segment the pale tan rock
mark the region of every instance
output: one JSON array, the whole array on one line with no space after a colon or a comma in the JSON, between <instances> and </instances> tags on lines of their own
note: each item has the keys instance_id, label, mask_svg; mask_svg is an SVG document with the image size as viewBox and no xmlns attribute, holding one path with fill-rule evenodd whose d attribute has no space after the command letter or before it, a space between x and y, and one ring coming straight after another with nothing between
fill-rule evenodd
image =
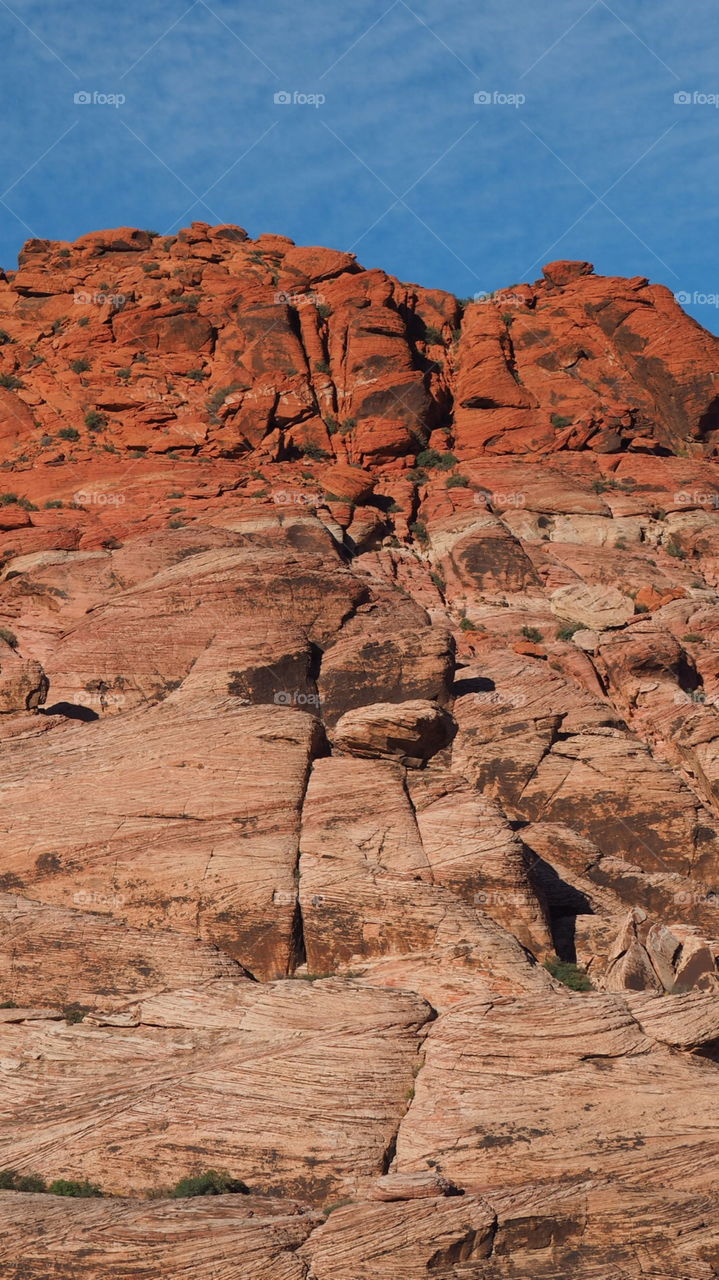
<instances>
[{"instance_id":1,"label":"pale tan rock","mask_svg":"<svg viewBox=\"0 0 719 1280\"><path fill-rule=\"evenodd\" d=\"M420 700L411 700L396 704L378 703L347 712L338 720L331 739L340 752L363 758L387 758L419 764L427 760L449 745L453 731L453 720L438 704Z\"/></svg>"},{"instance_id":2,"label":"pale tan rock","mask_svg":"<svg viewBox=\"0 0 719 1280\"><path fill-rule=\"evenodd\" d=\"M572 621L580 622L587 630L600 631L615 627L621 627L634 615L633 601L615 588L596 589L581 583L560 588L553 592L549 601L551 609L558 617Z\"/></svg>"},{"instance_id":3,"label":"pale tan rock","mask_svg":"<svg viewBox=\"0 0 719 1280\"><path fill-rule=\"evenodd\" d=\"M48 1179L85 1176L113 1194L137 1194L172 1185L184 1174L222 1167L257 1192L287 1192L291 1185L301 1199L318 1204L352 1194L361 1181L383 1174L385 1157L406 1107L430 1006L415 995L335 979L320 983L289 981L271 985L225 982L142 1002L139 1023L131 1028L38 1021L0 1027L0 1061L8 1086L0 1113L0 1168L32 1168Z\"/></svg>"},{"instance_id":4,"label":"pale tan rock","mask_svg":"<svg viewBox=\"0 0 719 1280\"><path fill-rule=\"evenodd\" d=\"M5 1253L4 1273L8 1280L47 1280L49 1274L61 1280L98 1280L99 1276L130 1280L154 1280L160 1273L169 1280L183 1280L193 1274L233 1276L233 1280L303 1280L305 1272L295 1252L322 1218L290 1200L240 1195L157 1201L118 1199L75 1200L53 1195L31 1195L3 1191L0 1195L0 1235Z\"/></svg>"}]
</instances>

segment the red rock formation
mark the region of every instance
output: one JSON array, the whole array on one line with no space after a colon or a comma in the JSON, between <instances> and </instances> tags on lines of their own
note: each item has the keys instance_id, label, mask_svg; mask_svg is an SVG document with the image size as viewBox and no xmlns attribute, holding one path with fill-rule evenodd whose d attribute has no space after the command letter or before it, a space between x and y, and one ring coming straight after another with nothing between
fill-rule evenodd
<instances>
[{"instance_id":1,"label":"red rock formation","mask_svg":"<svg viewBox=\"0 0 719 1280\"><path fill-rule=\"evenodd\" d=\"M542 278L469 303L361 268L353 255L198 222L171 238L123 227L63 244L31 240L0 286L0 719L3 866L0 870L1 1187L36 1174L35 1193L0 1189L4 1273L13 1280L185 1277L194 1272L268 1280L627 1278L710 1279L719 1263L713 1183L718 1147L713 1111L719 1037L719 472L719 342L688 318L663 286L596 276L588 262L549 263ZM215 1168L251 1190L210 1200L171 1198L175 1182ZM101 1183L107 1197L63 1201L39 1187L60 1177Z\"/></svg>"}]
</instances>

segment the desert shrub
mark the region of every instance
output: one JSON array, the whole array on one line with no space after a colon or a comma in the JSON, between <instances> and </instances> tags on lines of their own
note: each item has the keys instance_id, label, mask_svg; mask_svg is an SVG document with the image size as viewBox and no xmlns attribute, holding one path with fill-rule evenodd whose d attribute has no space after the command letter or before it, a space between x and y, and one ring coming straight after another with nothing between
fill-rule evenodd
<instances>
[{"instance_id":1,"label":"desert shrub","mask_svg":"<svg viewBox=\"0 0 719 1280\"><path fill-rule=\"evenodd\" d=\"M441 330L431 325L426 325L424 332L424 340L429 344L443 344L443 335Z\"/></svg>"},{"instance_id":2,"label":"desert shrub","mask_svg":"<svg viewBox=\"0 0 719 1280\"><path fill-rule=\"evenodd\" d=\"M45 509L59 509L63 508L64 504L62 500L53 499L47 500L44 504Z\"/></svg>"},{"instance_id":3,"label":"desert shrub","mask_svg":"<svg viewBox=\"0 0 719 1280\"><path fill-rule=\"evenodd\" d=\"M543 635L536 627L524 626L521 630L521 634L529 641L535 643L539 643L543 641Z\"/></svg>"},{"instance_id":4,"label":"desert shrub","mask_svg":"<svg viewBox=\"0 0 719 1280\"><path fill-rule=\"evenodd\" d=\"M6 1190L41 1193L47 1190L44 1179L36 1174L22 1174L12 1169L0 1170L0 1189Z\"/></svg>"},{"instance_id":5,"label":"desert shrub","mask_svg":"<svg viewBox=\"0 0 719 1280\"><path fill-rule=\"evenodd\" d=\"M575 963L560 960L556 957L544 961L544 966L553 977L571 989L578 992L586 992L592 990L592 984L589 977L585 971Z\"/></svg>"},{"instance_id":6,"label":"desert shrub","mask_svg":"<svg viewBox=\"0 0 719 1280\"><path fill-rule=\"evenodd\" d=\"M18 646L18 639L14 632L9 628L0 625L0 640L2 640L15 650Z\"/></svg>"},{"instance_id":7,"label":"desert shrub","mask_svg":"<svg viewBox=\"0 0 719 1280\"><path fill-rule=\"evenodd\" d=\"M238 1194L249 1194L249 1189L244 1182L233 1178L225 1171L219 1171L211 1169L201 1174L182 1178L169 1193L172 1198L184 1198L211 1195Z\"/></svg>"},{"instance_id":8,"label":"desert shrub","mask_svg":"<svg viewBox=\"0 0 719 1280\"><path fill-rule=\"evenodd\" d=\"M79 433L75 427L62 427L58 434L61 439L69 441L74 441L79 439Z\"/></svg>"},{"instance_id":9,"label":"desert shrub","mask_svg":"<svg viewBox=\"0 0 719 1280\"><path fill-rule=\"evenodd\" d=\"M63 1008L62 1012L66 1023L69 1025L74 1025L83 1021L89 1009L76 1003L71 1003Z\"/></svg>"},{"instance_id":10,"label":"desert shrub","mask_svg":"<svg viewBox=\"0 0 719 1280\"><path fill-rule=\"evenodd\" d=\"M314 362L314 368L316 372L329 375L330 371L330 367L329 363L325 360L319 360Z\"/></svg>"},{"instance_id":11,"label":"desert shrub","mask_svg":"<svg viewBox=\"0 0 719 1280\"><path fill-rule=\"evenodd\" d=\"M1 373L0 376L0 387L9 390L21 389L24 385L20 379L13 375L5 373Z\"/></svg>"},{"instance_id":12,"label":"desert shrub","mask_svg":"<svg viewBox=\"0 0 719 1280\"><path fill-rule=\"evenodd\" d=\"M330 305L325 303L322 303L317 306L317 311L322 319L327 319L332 313L332 309Z\"/></svg>"},{"instance_id":13,"label":"desert shrub","mask_svg":"<svg viewBox=\"0 0 719 1280\"><path fill-rule=\"evenodd\" d=\"M299 446L299 450L302 456L318 461L327 459L331 456L327 451L320 446L312 442Z\"/></svg>"},{"instance_id":14,"label":"desert shrub","mask_svg":"<svg viewBox=\"0 0 719 1280\"><path fill-rule=\"evenodd\" d=\"M60 1196L79 1198L85 1198L102 1197L104 1193L99 1186L86 1180L75 1180L57 1179L52 1182L47 1189L52 1194Z\"/></svg>"},{"instance_id":15,"label":"desert shrub","mask_svg":"<svg viewBox=\"0 0 719 1280\"><path fill-rule=\"evenodd\" d=\"M473 631L478 630L476 626L468 617L463 617L460 622L460 630L465 631Z\"/></svg>"},{"instance_id":16,"label":"desert shrub","mask_svg":"<svg viewBox=\"0 0 719 1280\"><path fill-rule=\"evenodd\" d=\"M702 643L702 638L700 635L692 633L687 634L682 637L683 642L688 643Z\"/></svg>"},{"instance_id":17,"label":"desert shrub","mask_svg":"<svg viewBox=\"0 0 719 1280\"><path fill-rule=\"evenodd\" d=\"M91 367L89 361L84 358L74 359L70 364L70 368L74 373L79 374L89 371Z\"/></svg>"},{"instance_id":18,"label":"desert shrub","mask_svg":"<svg viewBox=\"0 0 719 1280\"><path fill-rule=\"evenodd\" d=\"M92 431L98 431L103 429L107 424L107 417L102 413L95 410L90 410L85 415L84 421L87 428Z\"/></svg>"},{"instance_id":19,"label":"desert shrub","mask_svg":"<svg viewBox=\"0 0 719 1280\"><path fill-rule=\"evenodd\" d=\"M425 449L418 454L416 460L417 466L421 468L437 468L449 470L457 464L457 458L450 452L441 452L434 449Z\"/></svg>"},{"instance_id":20,"label":"desert shrub","mask_svg":"<svg viewBox=\"0 0 719 1280\"><path fill-rule=\"evenodd\" d=\"M0 329L0 346L5 345L11 342L12 340L9 334L4 330Z\"/></svg>"},{"instance_id":21,"label":"desert shrub","mask_svg":"<svg viewBox=\"0 0 719 1280\"><path fill-rule=\"evenodd\" d=\"M552 425L557 429L561 429L572 424L573 419L569 416L557 414L552 414L551 419Z\"/></svg>"},{"instance_id":22,"label":"desert shrub","mask_svg":"<svg viewBox=\"0 0 719 1280\"><path fill-rule=\"evenodd\" d=\"M470 483L468 479L463 475L456 473L448 476L446 483L446 488L462 487L463 488L469 487Z\"/></svg>"},{"instance_id":23,"label":"desert shrub","mask_svg":"<svg viewBox=\"0 0 719 1280\"><path fill-rule=\"evenodd\" d=\"M199 382L204 381L207 376L208 376L205 371L199 368L195 368L188 371L185 376L189 379Z\"/></svg>"},{"instance_id":24,"label":"desert shrub","mask_svg":"<svg viewBox=\"0 0 719 1280\"><path fill-rule=\"evenodd\" d=\"M649 608L646 604L642 603L635 603L634 610L634 614L645 614L649 612Z\"/></svg>"},{"instance_id":25,"label":"desert shrub","mask_svg":"<svg viewBox=\"0 0 719 1280\"><path fill-rule=\"evenodd\" d=\"M417 520L409 524L410 533L422 544L425 545L428 543L429 539L426 523L421 520Z\"/></svg>"},{"instance_id":26,"label":"desert shrub","mask_svg":"<svg viewBox=\"0 0 719 1280\"><path fill-rule=\"evenodd\" d=\"M565 624L559 627L556 632L556 638L560 640L567 641L572 640L576 631L582 628L582 624L574 622Z\"/></svg>"},{"instance_id":27,"label":"desert shrub","mask_svg":"<svg viewBox=\"0 0 719 1280\"><path fill-rule=\"evenodd\" d=\"M665 549L669 555L680 560L686 559L687 553L681 546L676 537L671 537L665 545Z\"/></svg>"}]
</instances>

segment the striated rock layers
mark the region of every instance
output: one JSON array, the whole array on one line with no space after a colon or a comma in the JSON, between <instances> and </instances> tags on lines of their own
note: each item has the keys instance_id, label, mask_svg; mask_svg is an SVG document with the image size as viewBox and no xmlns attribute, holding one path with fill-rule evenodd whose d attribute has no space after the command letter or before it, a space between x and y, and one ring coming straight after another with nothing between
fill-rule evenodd
<instances>
[{"instance_id":1,"label":"striated rock layers","mask_svg":"<svg viewBox=\"0 0 719 1280\"><path fill-rule=\"evenodd\" d=\"M549 263L541 280L468 303L361 268L352 255L197 222L174 238L123 227L64 244L32 240L0 282L0 817L0 1238L7 1280L438 1280L707 1279L719 1273L717 1084L719 1079L719 341L689 319L662 285L596 276L588 263ZM214 1195L171 1194L213 1170L243 1190Z\"/></svg>"}]
</instances>

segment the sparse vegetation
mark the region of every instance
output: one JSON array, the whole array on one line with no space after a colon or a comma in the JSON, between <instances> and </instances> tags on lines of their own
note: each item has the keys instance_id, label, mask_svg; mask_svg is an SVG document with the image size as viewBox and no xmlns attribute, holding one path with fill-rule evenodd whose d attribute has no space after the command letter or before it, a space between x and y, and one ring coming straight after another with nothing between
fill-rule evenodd
<instances>
[{"instance_id":1,"label":"sparse vegetation","mask_svg":"<svg viewBox=\"0 0 719 1280\"><path fill-rule=\"evenodd\" d=\"M75 1180L57 1179L50 1183L47 1189L50 1194L61 1196L79 1198L93 1198L102 1197L104 1193L99 1186L86 1180Z\"/></svg>"},{"instance_id":2,"label":"sparse vegetation","mask_svg":"<svg viewBox=\"0 0 719 1280\"><path fill-rule=\"evenodd\" d=\"M171 1198L185 1198L212 1195L239 1194L249 1194L249 1189L243 1181L233 1178L228 1172L211 1169L203 1173L181 1179L169 1193Z\"/></svg>"},{"instance_id":3,"label":"sparse vegetation","mask_svg":"<svg viewBox=\"0 0 719 1280\"><path fill-rule=\"evenodd\" d=\"M314 362L314 368L316 372L324 374L329 375L330 371L330 367L329 363L325 360L319 360Z\"/></svg>"},{"instance_id":4,"label":"sparse vegetation","mask_svg":"<svg viewBox=\"0 0 719 1280\"><path fill-rule=\"evenodd\" d=\"M446 488L452 488L459 487L466 488L470 486L470 483L467 477L459 473L455 473L448 476L446 483Z\"/></svg>"},{"instance_id":5,"label":"sparse vegetation","mask_svg":"<svg viewBox=\"0 0 719 1280\"><path fill-rule=\"evenodd\" d=\"M325 303L320 303L317 307L317 311L319 315L322 319L327 319L332 313L332 309L330 305Z\"/></svg>"},{"instance_id":6,"label":"sparse vegetation","mask_svg":"<svg viewBox=\"0 0 719 1280\"><path fill-rule=\"evenodd\" d=\"M416 460L417 466L421 468L438 468L448 470L456 466L458 461L454 454L450 452L441 452L434 449L425 449L418 454Z\"/></svg>"},{"instance_id":7,"label":"sparse vegetation","mask_svg":"<svg viewBox=\"0 0 719 1280\"><path fill-rule=\"evenodd\" d=\"M102 413L95 410L90 410L85 415L84 422L89 431L102 431L107 425L107 417Z\"/></svg>"},{"instance_id":8,"label":"sparse vegetation","mask_svg":"<svg viewBox=\"0 0 719 1280\"><path fill-rule=\"evenodd\" d=\"M23 388L24 385L21 380L14 375L3 373L0 376L0 387L9 390L14 390Z\"/></svg>"},{"instance_id":9,"label":"sparse vegetation","mask_svg":"<svg viewBox=\"0 0 719 1280\"><path fill-rule=\"evenodd\" d=\"M414 538L423 545L427 545L429 541L429 537L427 527L425 522L421 520L417 520L409 524L409 528Z\"/></svg>"},{"instance_id":10,"label":"sparse vegetation","mask_svg":"<svg viewBox=\"0 0 719 1280\"><path fill-rule=\"evenodd\" d=\"M0 626L0 639L14 649L17 649L18 645L18 639L14 632L11 629L4 626Z\"/></svg>"},{"instance_id":11,"label":"sparse vegetation","mask_svg":"<svg viewBox=\"0 0 719 1280\"><path fill-rule=\"evenodd\" d=\"M556 956L544 961L544 966L553 977L572 990L578 992L587 992L593 989L591 981L586 971L575 963L559 960Z\"/></svg>"},{"instance_id":12,"label":"sparse vegetation","mask_svg":"<svg viewBox=\"0 0 719 1280\"><path fill-rule=\"evenodd\" d=\"M424 341L429 344L439 345L443 344L443 335L440 329L431 325L426 325L424 332Z\"/></svg>"},{"instance_id":13,"label":"sparse vegetation","mask_svg":"<svg viewBox=\"0 0 719 1280\"><path fill-rule=\"evenodd\" d=\"M88 1008L77 1003L72 1003L62 1008L63 1016L67 1025L74 1025L82 1022L89 1011Z\"/></svg>"},{"instance_id":14,"label":"sparse vegetation","mask_svg":"<svg viewBox=\"0 0 719 1280\"><path fill-rule=\"evenodd\" d=\"M208 375L203 369L195 368L188 371L185 376L189 379L199 382L204 381Z\"/></svg>"},{"instance_id":15,"label":"sparse vegetation","mask_svg":"<svg viewBox=\"0 0 719 1280\"><path fill-rule=\"evenodd\" d=\"M299 446L299 450L303 457L309 458L314 461L319 461L328 459L330 455L327 450L312 442L309 442Z\"/></svg>"},{"instance_id":16,"label":"sparse vegetation","mask_svg":"<svg viewBox=\"0 0 719 1280\"><path fill-rule=\"evenodd\" d=\"M563 641L571 641L573 638L576 631L582 629L582 624L577 622L572 622L561 625L556 632L556 638Z\"/></svg>"},{"instance_id":17,"label":"sparse vegetation","mask_svg":"<svg viewBox=\"0 0 719 1280\"><path fill-rule=\"evenodd\" d=\"M89 361L84 358L74 359L70 364L70 369L76 374L81 374L89 371L91 367Z\"/></svg>"},{"instance_id":18,"label":"sparse vegetation","mask_svg":"<svg viewBox=\"0 0 719 1280\"><path fill-rule=\"evenodd\" d=\"M12 1169L0 1170L0 1189L22 1192L39 1193L47 1191L46 1182L38 1174L22 1174Z\"/></svg>"},{"instance_id":19,"label":"sparse vegetation","mask_svg":"<svg viewBox=\"0 0 719 1280\"><path fill-rule=\"evenodd\" d=\"M649 612L649 606L645 604L640 602L641 603L635 603L634 610L634 614L645 614Z\"/></svg>"},{"instance_id":20,"label":"sparse vegetation","mask_svg":"<svg viewBox=\"0 0 719 1280\"><path fill-rule=\"evenodd\" d=\"M681 640L685 643L701 643L703 638L699 635L694 633L690 633L683 636Z\"/></svg>"},{"instance_id":21,"label":"sparse vegetation","mask_svg":"<svg viewBox=\"0 0 719 1280\"><path fill-rule=\"evenodd\" d=\"M557 429L562 429L572 424L573 420L571 416L556 414L551 414L551 424Z\"/></svg>"},{"instance_id":22,"label":"sparse vegetation","mask_svg":"<svg viewBox=\"0 0 719 1280\"><path fill-rule=\"evenodd\" d=\"M685 560L687 556L686 550L684 550L676 537L672 535L665 544L665 549L668 555L680 560Z\"/></svg>"},{"instance_id":23,"label":"sparse vegetation","mask_svg":"<svg viewBox=\"0 0 719 1280\"><path fill-rule=\"evenodd\" d=\"M75 427L62 427L58 434L61 439L68 441L75 441L79 439L79 433Z\"/></svg>"},{"instance_id":24,"label":"sparse vegetation","mask_svg":"<svg viewBox=\"0 0 719 1280\"><path fill-rule=\"evenodd\" d=\"M523 637L532 642L537 644L543 642L543 634L537 628L529 626L525 626L521 628L521 633Z\"/></svg>"}]
</instances>

